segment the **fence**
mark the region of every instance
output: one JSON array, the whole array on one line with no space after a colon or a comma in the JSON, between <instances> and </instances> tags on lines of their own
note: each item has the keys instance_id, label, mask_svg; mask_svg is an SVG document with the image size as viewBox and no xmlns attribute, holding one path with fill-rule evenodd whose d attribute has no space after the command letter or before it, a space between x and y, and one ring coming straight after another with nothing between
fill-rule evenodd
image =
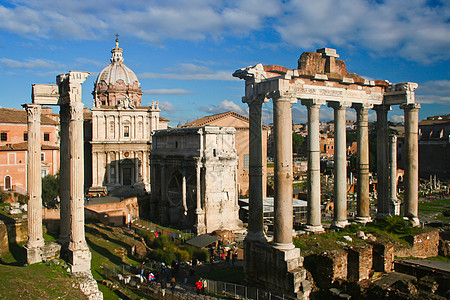
<instances>
[{"instance_id":1,"label":"fence","mask_svg":"<svg viewBox=\"0 0 450 300\"><path fill-rule=\"evenodd\" d=\"M274 292L256 288L257 287L249 287L241 285L218 281L206 279L206 283L205 290L216 295L220 295L232 297L236 299L267 300L295 300L296 298L290 295L286 295L281 293L274 293Z\"/></svg>"}]
</instances>

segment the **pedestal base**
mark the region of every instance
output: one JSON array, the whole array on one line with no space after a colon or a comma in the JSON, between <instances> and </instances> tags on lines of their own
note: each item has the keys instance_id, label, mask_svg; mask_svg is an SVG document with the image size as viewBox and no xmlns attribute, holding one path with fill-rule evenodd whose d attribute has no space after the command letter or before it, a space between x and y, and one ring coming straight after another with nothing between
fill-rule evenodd
<instances>
[{"instance_id":1,"label":"pedestal base","mask_svg":"<svg viewBox=\"0 0 450 300\"><path fill-rule=\"evenodd\" d=\"M42 254L43 252L41 248L31 247L24 246L27 252L27 262L29 265L37 263L42 262Z\"/></svg>"},{"instance_id":2,"label":"pedestal base","mask_svg":"<svg viewBox=\"0 0 450 300\"><path fill-rule=\"evenodd\" d=\"M304 227L304 230L307 232L317 233L324 232L324 229L322 225L309 225L307 223Z\"/></svg>"},{"instance_id":3,"label":"pedestal base","mask_svg":"<svg viewBox=\"0 0 450 300\"><path fill-rule=\"evenodd\" d=\"M70 249L68 250L69 262L70 265L73 273L84 272L90 272L91 262L91 253L88 248L84 249L80 249L74 250Z\"/></svg>"},{"instance_id":4,"label":"pedestal base","mask_svg":"<svg viewBox=\"0 0 450 300\"><path fill-rule=\"evenodd\" d=\"M267 243L267 238L263 231L254 232L250 231L249 230L245 238L245 241L250 242L254 242Z\"/></svg>"},{"instance_id":5,"label":"pedestal base","mask_svg":"<svg viewBox=\"0 0 450 300\"><path fill-rule=\"evenodd\" d=\"M370 222L373 220L369 217L358 217L358 216L355 218L355 222L361 224L365 224Z\"/></svg>"},{"instance_id":6,"label":"pedestal base","mask_svg":"<svg viewBox=\"0 0 450 300\"><path fill-rule=\"evenodd\" d=\"M408 219L412 224L413 227L417 227L420 226L420 222L419 218L415 217L408 217Z\"/></svg>"},{"instance_id":7,"label":"pedestal base","mask_svg":"<svg viewBox=\"0 0 450 300\"><path fill-rule=\"evenodd\" d=\"M333 220L331 224L332 227L339 228L343 228L349 224L350 223L346 220L339 221Z\"/></svg>"}]
</instances>

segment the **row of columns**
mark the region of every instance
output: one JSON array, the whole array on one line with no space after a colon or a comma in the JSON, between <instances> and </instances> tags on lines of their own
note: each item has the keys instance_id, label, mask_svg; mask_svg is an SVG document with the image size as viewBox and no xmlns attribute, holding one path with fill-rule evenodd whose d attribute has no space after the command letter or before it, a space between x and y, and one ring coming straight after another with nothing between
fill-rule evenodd
<instances>
[{"instance_id":1,"label":"row of columns","mask_svg":"<svg viewBox=\"0 0 450 300\"><path fill-rule=\"evenodd\" d=\"M334 109L335 132L334 189L334 217L332 225L336 227L343 227L348 224L347 215L347 186L346 121L346 109L351 106L357 111L358 172L357 199L357 212L356 221L364 223L370 221L369 200L369 150L368 113L371 105L362 103L338 102L329 101L328 106ZM296 99L278 93L272 97L274 105L273 119L274 123L275 170L274 237L275 248L288 249L293 247L292 240L293 216L292 195L292 116L291 107ZM249 176L250 182L249 223L247 240L265 240L263 228L262 163L262 131L261 112L262 104L267 100L265 95L258 95L242 99L249 107L250 131L250 163ZM322 231L321 216L320 166L319 123L319 114L320 106L326 103L322 100L309 99L301 101L308 109L308 204L306 230L313 231ZM418 104L401 105L405 115L405 151L406 155L405 182L405 214L415 225L419 225L418 214L418 137ZM389 174L388 131L387 113L391 107L387 105L378 105L373 108L377 111L378 163L378 216L393 214L389 204L392 197L389 193L389 178L396 169L396 161L391 159L391 174Z\"/></svg>"}]
</instances>

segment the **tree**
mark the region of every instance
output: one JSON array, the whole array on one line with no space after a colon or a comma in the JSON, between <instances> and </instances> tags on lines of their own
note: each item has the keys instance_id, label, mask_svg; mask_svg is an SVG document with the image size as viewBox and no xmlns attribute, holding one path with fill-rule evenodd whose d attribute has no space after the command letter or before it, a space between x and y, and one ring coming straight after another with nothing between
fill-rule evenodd
<instances>
[{"instance_id":1,"label":"tree","mask_svg":"<svg viewBox=\"0 0 450 300\"><path fill-rule=\"evenodd\" d=\"M304 141L304 137L300 134L298 134L294 132L292 135L293 152L299 154L301 151L301 146L303 145Z\"/></svg>"},{"instance_id":2,"label":"tree","mask_svg":"<svg viewBox=\"0 0 450 300\"><path fill-rule=\"evenodd\" d=\"M59 195L60 191L60 182L59 173L55 175L46 175L46 176L42 178L42 200L44 205L47 206L52 206L52 201L55 197Z\"/></svg>"}]
</instances>

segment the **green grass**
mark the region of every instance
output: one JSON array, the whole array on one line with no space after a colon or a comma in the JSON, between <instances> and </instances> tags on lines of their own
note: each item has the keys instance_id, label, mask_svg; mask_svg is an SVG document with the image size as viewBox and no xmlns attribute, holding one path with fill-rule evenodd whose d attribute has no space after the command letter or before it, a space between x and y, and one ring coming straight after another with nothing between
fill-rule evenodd
<instances>
[{"instance_id":1,"label":"green grass","mask_svg":"<svg viewBox=\"0 0 450 300\"><path fill-rule=\"evenodd\" d=\"M443 262L450 263L450 257L440 256L436 256L438 257L431 257L427 259L432 260L439 261Z\"/></svg>"},{"instance_id":2,"label":"green grass","mask_svg":"<svg viewBox=\"0 0 450 300\"><path fill-rule=\"evenodd\" d=\"M420 218L424 217L426 218L431 216L433 218L431 219L442 221L450 222L450 217L443 216L443 212L447 210L450 210L450 199L437 199L435 200L425 201L419 202L419 216Z\"/></svg>"},{"instance_id":3,"label":"green grass","mask_svg":"<svg viewBox=\"0 0 450 300\"><path fill-rule=\"evenodd\" d=\"M86 299L86 296L77 288L73 288L72 285L75 281L67 275L67 273L60 265L52 264L51 266L43 263L39 263L26 267L0 264L0 299L62 299Z\"/></svg>"}]
</instances>

